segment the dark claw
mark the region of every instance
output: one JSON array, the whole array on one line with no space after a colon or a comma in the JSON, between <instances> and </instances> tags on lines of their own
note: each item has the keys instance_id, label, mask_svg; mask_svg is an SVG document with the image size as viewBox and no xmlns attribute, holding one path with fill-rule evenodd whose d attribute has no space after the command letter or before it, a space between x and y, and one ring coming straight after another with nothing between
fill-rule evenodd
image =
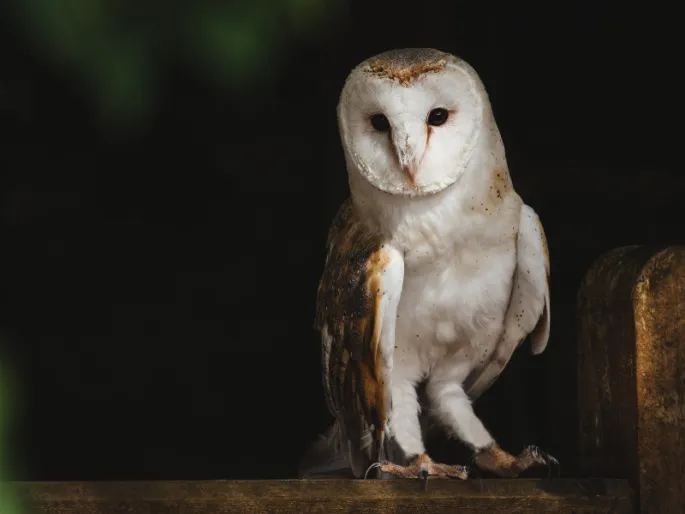
<instances>
[{"instance_id":1,"label":"dark claw","mask_svg":"<svg viewBox=\"0 0 685 514\"><path fill-rule=\"evenodd\" d=\"M428 470L422 469L419 474L420 474L420 477L423 481L423 488L424 492L427 492L427 488L428 480L429 475Z\"/></svg>"},{"instance_id":2,"label":"dark claw","mask_svg":"<svg viewBox=\"0 0 685 514\"><path fill-rule=\"evenodd\" d=\"M557 468L557 476L560 476L561 472L560 462L554 457L548 453L533 445L529 445L526 449L528 451L537 459L544 462L548 467L548 478L552 479L551 478L552 474L552 468L555 467Z\"/></svg>"},{"instance_id":3,"label":"dark claw","mask_svg":"<svg viewBox=\"0 0 685 514\"><path fill-rule=\"evenodd\" d=\"M380 467L387 463L386 461L379 461L370 465L367 469L364 476L364 479L367 479L368 477L369 472L373 469L379 468Z\"/></svg>"},{"instance_id":4,"label":"dark claw","mask_svg":"<svg viewBox=\"0 0 685 514\"><path fill-rule=\"evenodd\" d=\"M557 471L557 477L561 477L561 467L559 461L555 458L550 455L548 455L549 476L551 479L552 472L552 468L555 467Z\"/></svg>"}]
</instances>

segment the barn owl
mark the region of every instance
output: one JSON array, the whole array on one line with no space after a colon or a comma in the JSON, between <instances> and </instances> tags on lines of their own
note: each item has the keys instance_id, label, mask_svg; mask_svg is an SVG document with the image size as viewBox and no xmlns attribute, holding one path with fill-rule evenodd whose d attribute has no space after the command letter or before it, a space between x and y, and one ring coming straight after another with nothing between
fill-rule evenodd
<instances>
[{"instance_id":1,"label":"barn owl","mask_svg":"<svg viewBox=\"0 0 685 514\"><path fill-rule=\"evenodd\" d=\"M358 478L375 468L374 476L467 478L469 467L436 462L426 453L420 422L421 408L429 408L446 430L473 450L475 465L498 475L513 477L532 466L557 462L553 457L531 445L515 457L501 448L473 411L472 404L498 377L521 342L530 335L533 355L541 353L547 345L550 327L549 258L545 236L537 214L521 200L512 186L503 144L484 86L473 68L461 59L434 49L408 49L385 52L360 63L349 75L341 93L337 112L351 195L338 211L328 235L326 264L317 293L316 328L321 332L324 391L335 424L308 452L300 472L303 477L345 468ZM428 405L419 405L416 386L424 384Z\"/></svg>"}]
</instances>

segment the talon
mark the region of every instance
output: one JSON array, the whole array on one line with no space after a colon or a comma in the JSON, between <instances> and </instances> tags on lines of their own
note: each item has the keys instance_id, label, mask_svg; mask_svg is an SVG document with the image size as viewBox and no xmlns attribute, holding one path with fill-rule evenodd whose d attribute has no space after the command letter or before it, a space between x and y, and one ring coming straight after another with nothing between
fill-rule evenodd
<instances>
[{"instance_id":1,"label":"talon","mask_svg":"<svg viewBox=\"0 0 685 514\"><path fill-rule=\"evenodd\" d=\"M543 464L547 465L548 469L548 478L551 479L552 473L552 468L556 467L558 471L558 476L560 476L560 464L558 460L554 457L548 453L542 450L539 447L532 445L526 447L525 451L527 451L539 464Z\"/></svg>"},{"instance_id":2,"label":"talon","mask_svg":"<svg viewBox=\"0 0 685 514\"><path fill-rule=\"evenodd\" d=\"M423 482L423 488L424 492L427 492L427 487L429 474L428 470L424 469L420 469L420 477L422 478Z\"/></svg>"},{"instance_id":3,"label":"talon","mask_svg":"<svg viewBox=\"0 0 685 514\"><path fill-rule=\"evenodd\" d=\"M432 477L445 479L452 478L467 479L470 470L467 466L450 465L433 462L426 453L414 459L412 463L406 466L400 465L387 461L379 461L371 465L366 471L364 478L368 478L368 473L373 469L380 468L381 472L407 479L414 478L422 479L424 492L427 490L427 480Z\"/></svg>"},{"instance_id":4,"label":"talon","mask_svg":"<svg viewBox=\"0 0 685 514\"><path fill-rule=\"evenodd\" d=\"M531 454L531 455L537 459L541 459L544 460L544 452L534 445L527 445L524 451L526 451Z\"/></svg>"},{"instance_id":5,"label":"talon","mask_svg":"<svg viewBox=\"0 0 685 514\"><path fill-rule=\"evenodd\" d=\"M368 475L369 472L373 469L379 468L383 466L387 462L383 461L379 461L370 465L367 469L364 475L364 479L367 479Z\"/></svg>"},{"instance_id":6,"label":"talon","mask_svg":"<svg viewBox=\"0 0 685 514\"><path fill-rule=\"evenodd\" d=\"M558 460L552 456L548 454L548 459L550 463L549 468L549 475L551 479L551 474L552 467L555 467L557 471L557 477L561 477L561 466Z\"/></svg>"},{"instance_id":7,"label":"talon","mask_svg":"<svg viewBox=\"0 0 685 514\"><path fill-rule=\"evenodd\" d=\"M544 451L533 445L526 446L517 458L509 454L500 448L496 444L486 449L476 452L474 459L477 465L482 469L490 471L502 477L516 477L531 467L537 465L544 465L548 467L548 476L551 476L551 466L555 465L560 467L557 459L553 457Z\"/></svg>"},{"instance_id":8,"label":"talon","mask_svg":"<svg viewBox=\"0 0 685 514\"><path fill-rule=\"evenodd\" d=\"M541 464L547 464L554 458L550 455L538 447L533 445L530 445L525 448L526 453L527 452L533 457Z\"/></svg>"}]
</instances>

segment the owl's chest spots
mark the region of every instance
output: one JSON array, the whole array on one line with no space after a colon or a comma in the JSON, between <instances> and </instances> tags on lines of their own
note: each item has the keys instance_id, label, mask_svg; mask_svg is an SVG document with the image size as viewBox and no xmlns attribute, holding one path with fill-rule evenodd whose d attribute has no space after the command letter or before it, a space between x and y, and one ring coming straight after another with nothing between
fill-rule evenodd
<instances>
[{"instance_id":1,"label":"owl's chest spots","mask_svg":"<svg viewBox=\"0 0 685 514\"><path fill-rule=\"evenodd\" d=\"M403 355L418 354L425 366L430 366L431 362L457 352L463 352L466 358L477 360L493 350L499 338L510 295L515 262L514 242L486 248L481 246L457 251L449 258L434 261L431 266L412 267L406 265L403 289L398 311L396 337L397 356L402 360Z\"/></svg>"}]
</instances>

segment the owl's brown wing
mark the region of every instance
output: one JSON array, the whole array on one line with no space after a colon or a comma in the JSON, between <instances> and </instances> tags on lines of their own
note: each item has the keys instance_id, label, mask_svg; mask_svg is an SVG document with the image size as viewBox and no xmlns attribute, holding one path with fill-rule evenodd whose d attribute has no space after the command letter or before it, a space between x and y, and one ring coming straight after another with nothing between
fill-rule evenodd
<instances>
[{"instance_id":1,"label":"owl's brown wing","mask_svg":"<svg viewBox=\"0 0 685 514\"><path fill-rule=\"evenodd\" d=\"M319 285L317 299L316 327L322 334L323 378L325 393L330 411L336 418L344 439L349 442L352 468L356 476L362 475L368 462L378 460L390 407L390 375L392 370L396 313L402 287L404 268L402 255L385 243L379 235L372 233L356 214L349 199L342 206L333 222L328 239L328 253L324 272Z\"/></svg>"},{"instance_id":2,"label":"owl's brown wing","mask_svg":"<svg viewBox=\"0 0 685 514\"><path fill-rule=\"evenodd\" d=\"M489 388L506 366L518 346L529 336L531 340L532 353L537 355L543 352L548 343L550 328L550 291L549 282L550 266L548 248L543 228L537 215L529 206L523 205L521 212L517 248L517 263L513 279L512 292L505 318L503 330L499 343L491 358L483 368L473 371L464 384L464 389L472 399L476 399Z\"/></svg>"}]
</instances>

